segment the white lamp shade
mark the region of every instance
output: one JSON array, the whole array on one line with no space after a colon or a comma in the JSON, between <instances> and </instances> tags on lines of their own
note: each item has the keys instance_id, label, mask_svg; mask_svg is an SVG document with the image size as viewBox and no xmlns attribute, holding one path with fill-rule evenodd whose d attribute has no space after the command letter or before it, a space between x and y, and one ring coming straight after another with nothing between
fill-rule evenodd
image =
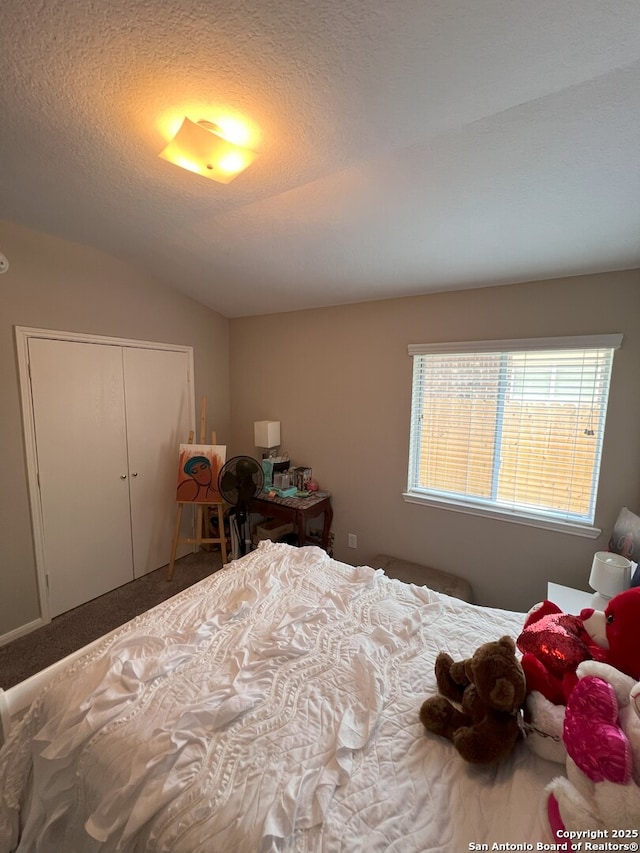
<instances>
[{"instance_id":1,"label":"white lamp shade","mask_svg":"<svg viewBox=\"0 0 640 853\"><path fill-rule=\"evenodd\" d=\"M272 421L264 420L262 421L254 422L254 438L256 447L267 448L273 448L280 445L280 421Z\"/></svg>"},{"instance_id":2,"label":"white lamp shade","mask_svg":"<svg viewBox=\"0 0 640 853\"><path fill-rule=\"evenodd\" d=\"M589 581L589 585L601 595L606 598L611 598L629 587L631 574L631 562L622 556L611 552L597 552L594 556Z\"/></svg>"}]
</instances>

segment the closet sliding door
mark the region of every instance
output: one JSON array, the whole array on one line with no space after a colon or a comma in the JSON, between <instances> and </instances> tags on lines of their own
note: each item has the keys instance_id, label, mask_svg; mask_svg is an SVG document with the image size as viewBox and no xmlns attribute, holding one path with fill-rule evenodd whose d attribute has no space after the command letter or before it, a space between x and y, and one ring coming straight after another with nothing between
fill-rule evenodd
<instances>
[{"instance_id":1,"label":"closet sliding door","mask_svg":"<svg viewBox=\"0 0 640 853\"><path fill-rule=\"evenodd\" d=\"M29 352L46 579L50 617L55 616L131 580L133 576L125 415L121 350L117 347L33 338L29 340Z\"/></svg>"},{"instance_id":2,"label":"closet sliding door","mask_svg":"<svg viewBox=\"0 0 640 853\"><path fill-rule=\"evenodd\" d=\"M176 485L179 444L186 441L194 422L192 348L101 338L21 328L17 330L36 560L43 619L50 618L169 563L176 511ZM181 538L188 538L192 519L184 512ZM178 557L193 549L183 544Z\"/></svg>"},{"instance_id":3,"label":"closet sliding door","mask_svg":"<svg viewBox=\"0 0 640 853\"><path fill-rule=\"evenodd\" d=\"M179 445L187 441L192 419L193 405L190 398L188 353L125 347L123 354L129 472L129 482L134 576L138 577L168 563L173 535ZM184 513L182 538L187 538L190 513ZM183 556L191 549L183 544L176 556Z\"/></svg>"}]
</instances>

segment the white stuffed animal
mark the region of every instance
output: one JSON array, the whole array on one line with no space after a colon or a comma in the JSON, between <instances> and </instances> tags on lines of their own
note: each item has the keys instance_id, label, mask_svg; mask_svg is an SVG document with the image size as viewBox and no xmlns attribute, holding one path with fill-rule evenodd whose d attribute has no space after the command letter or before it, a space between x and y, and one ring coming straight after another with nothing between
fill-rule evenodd
<instances>
[{"instance_id":1,"label":"white stuffed animal","mask_svg":"<svg viewBox=\"0 0 640 853\"><path fill-rule=\"evenodd\" d=\"M569 697L563 723L563 741L567 751L566 769L567 777L556 778L547 786L549 819L558 841L566 837L557 834L559 830L637 830L640 826L640 683L607 664L586 660L578 666L579 681Z\"/></svg>"},{"instance_id":2,"label":"white stuffed animal","mask_svg":"<svg viewBox=\"0 0 640 853\"><path fill-rule=\"evenodd\" d=\"M534 753L547 760L565 765L567 754L562 738L565 710L565 706L552 703L540 691L533 691L527 695L525 704L526 714L525 730L526 736L526 744Z\"/></svg>"}]
</instances>

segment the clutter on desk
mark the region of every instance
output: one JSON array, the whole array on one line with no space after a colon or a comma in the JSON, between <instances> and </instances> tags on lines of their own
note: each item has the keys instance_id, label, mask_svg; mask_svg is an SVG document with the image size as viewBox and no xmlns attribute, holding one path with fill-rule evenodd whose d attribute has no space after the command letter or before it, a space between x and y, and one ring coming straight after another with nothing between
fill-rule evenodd
<instances>
[{"instance_id":1,"label":"clutter on desk","mask_svg":"<svg viewBox=\"0 0 640 853\"><path fill-rule=\"evenodd\" d=\"M306 467L297 467L297 468L280 471L274 470L272 484L273 488L283 490L288 490L293 488L297 491L307 490L307 485L311 479L311 469Z\"/></svg>"},{"instance_id":2,"label":"clutter on desk","mask_svg":"<svg viewBox=\"0 0 640 853\"><path fill-rule=\"evenodd\" d=\"M295 478L295 484L299 491L307 490L308 486L307 484L312 480L312 471L311 467L299 466L293 469L293 473Z\"/></svg>"},{"instance_id":3,"label":"clutter on desk","mask_svg":"<svg viewBox=\"0 0 640 853\"><path fill-rule=\"evenodd\" d=\"M276 496L282 498L298 496L297 493L298 489L294 486L283 488L277 488L273 485L268 492L268 496L272 497Z\"/></svg>"},{"instance_id":4,"label":"clutter on desk","mask_svg":"<svg viewBox=\"0 0 640 853\"><path fill-rule=\"evenodd\" d=\"M268 491L274 484L274 477L289 470L290 464L290 459L287 453L282 455L283 456L263 458L261 462L264 478L264 489ZM282 487L280 482L279 487Z\"/></svg>"},{"instance_id":5,"label":"clutter on desk","mask_svg":"<svg viewBox=\"0 0 640 853\"><path fill-rule=\"evenodd\" d=\"M307 497L318 490L318 485L312 476L312 467L298 466L292 468L288 454L277 457L262 458L261 463L264 476L264 484L263 488L270 496L285 497Z\"/></svg>"}]
</instances>

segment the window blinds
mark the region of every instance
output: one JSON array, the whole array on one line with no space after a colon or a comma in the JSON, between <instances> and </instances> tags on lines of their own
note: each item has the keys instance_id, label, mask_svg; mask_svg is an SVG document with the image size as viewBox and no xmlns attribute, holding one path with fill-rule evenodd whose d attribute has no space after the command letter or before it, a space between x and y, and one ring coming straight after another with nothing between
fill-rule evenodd
<instances>
[{"instance_id":1,"label":"window blinds","mask_svg":"<svg viewBox=\"0 0 640 853\"><path fill-rule=\"evenodd\" d=\"M438 497L506 511L583 523L593 523L613 353L621 342L621 335L409 346L409 353L414 359L408 492L415 497Z\"/></svg>"}]
</instances>

